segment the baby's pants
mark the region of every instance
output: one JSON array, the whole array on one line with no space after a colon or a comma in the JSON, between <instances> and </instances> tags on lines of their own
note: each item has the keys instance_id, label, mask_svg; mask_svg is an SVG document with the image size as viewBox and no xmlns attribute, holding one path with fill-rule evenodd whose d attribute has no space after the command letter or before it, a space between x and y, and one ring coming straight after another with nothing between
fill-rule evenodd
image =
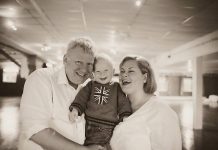
<instances>
[{"instance_id":1,"label":"baby's pants","mask_svg":"<svg viewBox=\"0 0 218 150\"><path fill-rule=\"evenodd\" d=\"M85 137L86 135L86 137L84 145L88 145L95 144L105 146L105 144L108 144L112 136L113 132L115 126L113 125L108 125L97 123L92 121L86 120Z\"/></svg>"}]
</instances>

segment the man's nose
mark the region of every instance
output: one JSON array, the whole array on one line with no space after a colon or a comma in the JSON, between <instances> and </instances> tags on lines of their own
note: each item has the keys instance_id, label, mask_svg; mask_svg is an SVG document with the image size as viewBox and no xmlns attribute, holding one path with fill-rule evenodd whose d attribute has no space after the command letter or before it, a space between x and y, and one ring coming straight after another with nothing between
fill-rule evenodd
<instances>
[{"instance_id":1,"label":"man's nose","mask_svg":"<svg viewBox=\"0 0 218 150\"><path fill-rule=\"evenodd\" d=\"M85 73L89 71L89 68L87 64L82 64L80 67L80 71L83 71Z\"/></svg>"}]
</instances>

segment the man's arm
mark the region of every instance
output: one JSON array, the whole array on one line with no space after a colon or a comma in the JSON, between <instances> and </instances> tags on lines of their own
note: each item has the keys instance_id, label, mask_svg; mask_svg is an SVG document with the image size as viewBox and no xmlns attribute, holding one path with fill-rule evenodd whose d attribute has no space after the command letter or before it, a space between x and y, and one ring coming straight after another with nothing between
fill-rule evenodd
<instances>
[{"instance_id":1,"label":"man's arm","mask_svg":"<svg viewBox=\"0 0 218 150\"><path fill-rule=\"evenodd\" d=\"M27 80L25 84L20 106L21 120L21 133L24 134L25 140L31 140L35 143L39 145L43 148L47 150L84 150L98 150L97 146L89 147L82 146L74 142L69 140L60 134L55 131L56 130L51 129L49 123L52 117L52 99L51 84L48 76L44 72L39 70L30 75ZM20 141L23 142L25 141ZM25 145L24 148L25 150Z\"/></svg>"},{"instance_id":2,"label":"man's arm","mask_svg":"<svg viewBox=\"0 0 218 150\"><path fill-rule=\"evenodd\" d=\"M31 140L36 143L40 145L43 149L50 150L97 150L101 148L97 146L98 145L95 145L88 147L83 146L71 141L68 139L64 137L60 134L54 130L50 128L47 128L33 135L30 139Z\"/></svg>"}]
</instances>

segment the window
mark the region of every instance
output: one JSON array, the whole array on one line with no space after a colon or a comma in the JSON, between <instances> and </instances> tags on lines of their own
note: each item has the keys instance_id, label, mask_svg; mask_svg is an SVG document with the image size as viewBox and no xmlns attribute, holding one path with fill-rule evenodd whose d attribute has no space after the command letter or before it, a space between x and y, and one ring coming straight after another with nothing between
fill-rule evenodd
<instances>
[{"instance_id":1,"label":"window","mask_svg":"<svg viewBox=\"0 0 218 150\"><path fill-rule=\"evenodd\" d=\"M186 77L182 79L182 92L192 92L192 78L191 78Z\"/></svg>"},{"instance_id":2,"label":"window","mask_svg":"<svg viewBox=\"0 0 218 150\"><path fill-rule=\"evenodd\" d=\"M167 92L168 90L168 85L167 78L164 76L160 77L159 78L159 82L158 89L159 87L159 92Z\"/></svg>"}]
</instances>

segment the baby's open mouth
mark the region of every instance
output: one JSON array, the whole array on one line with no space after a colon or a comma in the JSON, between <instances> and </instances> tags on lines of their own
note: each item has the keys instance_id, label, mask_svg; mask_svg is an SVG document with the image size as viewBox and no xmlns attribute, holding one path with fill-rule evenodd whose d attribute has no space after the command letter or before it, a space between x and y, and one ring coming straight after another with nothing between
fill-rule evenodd
<instances>
[{"instance_id":1,"label":"baby's open mouth","mask_svg":"<svg viewBox=\"0 0 218 150\"><path fill-rule=\"evenodd\" d=\"M107 77L103 77L105 78L100 78L100 80L104 81L105 79L106 81Z\"/></svg>"}]
</instances>

